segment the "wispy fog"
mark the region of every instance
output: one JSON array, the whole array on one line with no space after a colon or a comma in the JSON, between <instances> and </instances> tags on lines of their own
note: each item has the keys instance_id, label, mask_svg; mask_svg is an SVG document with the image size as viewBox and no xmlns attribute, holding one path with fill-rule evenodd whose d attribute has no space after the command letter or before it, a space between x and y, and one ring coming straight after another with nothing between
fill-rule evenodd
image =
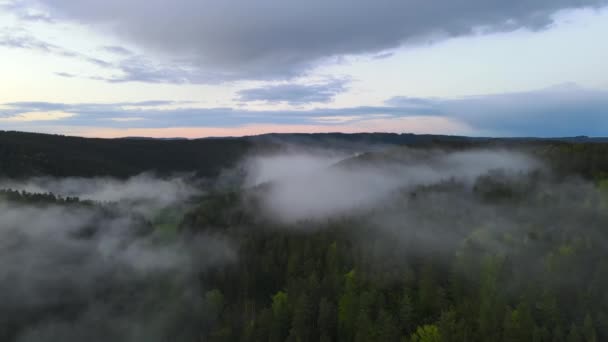
<instances>
[{"instance_id":1,"label":"wispy fog","mask_svg":"<svg viewBox=\"0 0 608 342\"><path fill-rule=\"evenodd\" d=\"M312 152L306 153L291 153L267 155L250 158L246 162L246 185L253 186L268 182L287 181L297 178L304 177L314 173L321 172L332 165L348 157L343 154L325 153L318 151L316 153Z\"/></svg>"},{"instance_id":2,"label":"wispy fog","mask_svg":"<svg viewBox=\"0 0 608 342\"><path fill-rule=\"evenodd\" d=\"M204 310L204 287L197 281L196 274L235 261L236 255L231 242L219 236L200 235L188 237L171 232L178 227L160 229L143 214L178 204L196 192L181 178L161 180L148 175L142 175L123 181L106 178L93 179L75 178L58 179L48 178L37 178L21 182L2 181L2 187L33 192L53 193L118 204L80 203L30 203L26 201L0 201L0 306L1 339L24 341L164 341L173 336L178 341L191 341L196 325L182 321L198 310ZM174 335L176 329L185 336Z\"/></svg>"},{"instance_id":3,"label":"wispy fog","mask_svg":"<svg viewBox=\"0 0 608 342\"><path fill-rule=\"evenodd\" d=\"M363 155L350 158L340 158L334 155L307 153L291 153L253 158L247 171L250 184L258 184L268 182L266 189L260 192L260 199L262 207L270 218L286 223L291 223L301 220L324 219L346 214L355 209L372 207L392 192L435 183L451 179L470 185L479 176L494 170L515 174L528 172L540 167L539 163L523 153L501 150L479 150L460 152L449 152L434 151L421 153L417 151L399 150L378 157Z\"/></svg>"},{"instance_id":4,"label":"wispy fog","mask_svg":"<svg viewBox=\"0 0 608 342\"><path fill-rule=\"evenodd\" d=\"M382 281L399 282L417 260L431 258L437 267L451 268L461 250L483 251L479 255L507 256L524 277L509 279L509 287L521 289L530 281L545 281L548 241L558 236L574 239L586 235L588 245L605 246L608 242L601 228L608 223L608 196L595 184L585 179L557 177L550 168L528 154L511 150L473 150L454 152L422 150L394 149L382 153L364 154L336 161L333 157L309 153L266 156L256 160L258 166L253 172L269 171L255 176L270 180L252 189L256 213L275 223L278 229L296 229L307 232L322 229L336 230L350 238L367 253L365 263L366 271L379 276ZM550 281L551 285L574 289L587 270L582 268ZM471 277L472 284L479 281Z\"/></svg>"},{"instance_id":5,"label":"wispy fog","mask_svg":"<svg viewBox=\"0 0 608 342\"><path fill-rule=\"evenodd\" d=\"M125 180L106 177L92 178L70 177L63 178L47 177L37 177L17 181L8 179L0 180L0 189L10 189L35 193L51 193L64 197L76 197L82 200L90 200L100 202L123 202L142 214L149 214L153 211L184 200L200 192L194 181L185 176L176 176L169 178L157 178L150 174L144 173Z\"/></svg>"}]
</instances>

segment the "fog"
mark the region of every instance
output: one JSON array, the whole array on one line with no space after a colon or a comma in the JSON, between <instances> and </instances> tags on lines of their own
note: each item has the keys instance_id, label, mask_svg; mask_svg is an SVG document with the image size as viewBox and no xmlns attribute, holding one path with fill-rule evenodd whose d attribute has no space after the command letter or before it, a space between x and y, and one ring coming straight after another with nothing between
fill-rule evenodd
<instances>
[{"instance_id":1,"label":"fog","mask_svg":"<svg viewBox=\"0 0 608 342\"><path fill-rule=\"evenodd\" d=\"M231 241L221 236L204 235L190 236L159 230L144 215L166 207L177 205L197 193L183 178L158 179L148 175L140 175L124 181L107 178L67 178L63 179L37 178L19 182L3 181L0 187L43 193L51 192L62 195L103 202L118 202L118 204L88 203L30 203L26 201L5 201L0 198L0 318L0 339L23 341L163 341L170 337L177 341L190 341L199 327L186 320L195 312L205 310L204 285L198 282L196 276L201 272L236 261L236 253Z\"/></svg>"},{"instance_id":2,"label":"fog","mask_svg":"<svg viewBox=\"0 0 608 342\"><path fill-rule=\"evenodd\" d=\"M201 190L197 188L195 180L186 175L167 178L157 178L147 172L124 180L107 177L88 178L74 177L57 178L53 177L37 177L17 181L8 179L0 180L0 189L10 189L35 193L51 193L64 197L76 197L82 200L88 200L100 202L121 202L141 214L148 215L161 208L183 201L196 194L200 194Z\"/></svg>"},{"instance_id":3,"label":"fog","mask_svg":"<svg viewBox=\"0 0 608 342\"><path fill-rule=\"evenodd\" d=\"M507 255L525 277L509 279L508 288L520 287L543 276L548 246L537 237L557 229L561 237L583 233L592 239L583 243L606 243L599 227L608 224L607 201L593 183L576 178L553 181L548 167L526 153L501 149L453 151L388 148L381 152L345 154L345 150L327 151L292 147L279 153L248 156L233 174L244 172L243 183L231 174L230 180L242 185L243 202L236 203L219 201L218 206L208 205L195 212L203 229L224 219L222 213L234 214L230 206L244 204L252 219L229 217L227 225L243 225L246 231L263 227L268 219L278 228L301 229L302 236L319 227L347 228L343 240L357 243L367 252L360 266L379 278L373 281L402 282L409 266L422 256L438 267L450 268L466 243L493 256ZM0 199L0 327L0 340L31 341L200 341L202 332L216 319L202 275L238 262L239 229L226 228L231 240L219 228L196 234L179 225L192 198L204 193L197 181L185 175L159 179L149 173L123 180L108 178L62 178L40 177L17 181L0 180L0 188L82 198L84 202L9 200ZM158 212L175 211L179 222L157 224ZM550 280L553 285L568 282L585 270L573 270L569 276ZM220 212L218 221L205 217ZM469 271L480 263L476 261L468 264ZM457 269L457 277L470 274Z\"/></svg>"},{"instance_id":4,"label":"fog","mask_svg":"<svg viewBox=\"0 0 608 342\"><path fill-rule=\"evenodd\" d=\"M259 181L253 191L255 200L261 210L254 212L277 224L277 229L296 229L306 232L321 229L337 229L367 252L363 265L369 273L378 277L375 281L402 282L404 274L420 259L432 259L438 268L452 269L459 255L467 248L498 258L504 257L522 276L509 279L504 291L524 288L531 281L550 281L550 288L562 286L565 291L575 291L590 270L581 268L555 278L547 276L548 251L556 238L573 241L585 235L587 246L606 246L608 242L601 228L608 223L608 197L592 182L576 177L556 177L550 167L528 154L512 150L484 149L454 152L407 149L389 149L382 153L364 154L336 160L335 156L303 152L262 156L250 163L249 176ZM469 271L481 262L468 260L464 262ZM458 276L466 277L472 273L457 271ZM473 277L467 280L474 284L479 280Z\"/></svg>"},{"instance_id":5,"label":"fog","mask_svg":"<svg viewBox=\"0 0 608 342\"><path fill-rule=\"evenodd\" d=\"M541 167L539 162L522 153L503 150L477 150L458 152L397 150L378 157L363 155L346 158L330 154L318 154L307 152L281 154L252 158L248 164L247 175L250 184L260 184L266 182L267 188L259 192L259 198L262 207L268 217L284 223L292 223L302 220L321 220L348 214L354 210L373 207L393 192L432 184L451 179L471 186L476 178L493 170L501 170L509 174L526 173Z\"/></svg>"}]
</instances>

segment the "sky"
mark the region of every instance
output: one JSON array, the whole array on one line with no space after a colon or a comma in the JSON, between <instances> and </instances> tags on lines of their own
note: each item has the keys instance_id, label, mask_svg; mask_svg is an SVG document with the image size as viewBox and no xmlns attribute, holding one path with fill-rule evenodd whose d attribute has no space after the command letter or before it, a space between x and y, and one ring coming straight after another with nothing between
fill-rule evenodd
<instances>
[{"instance_id":1,"label":"sky","mask_svg":"<svg viewBox=\"0 0 608 342\"><path fill-rule=\"evenodd\" d=\"M246 0L0 0L0 129L95 137L178 137L237 136L277 132L376 132L421 133L481 136L608 136L608 0L451 0L310 0L306 1Z\"/></svg>"}]
</instances>

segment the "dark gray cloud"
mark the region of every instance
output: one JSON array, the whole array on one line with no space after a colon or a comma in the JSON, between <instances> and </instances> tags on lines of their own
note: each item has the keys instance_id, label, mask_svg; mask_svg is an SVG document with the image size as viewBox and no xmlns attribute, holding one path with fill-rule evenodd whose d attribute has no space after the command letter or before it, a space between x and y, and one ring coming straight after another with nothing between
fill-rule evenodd
<instances>
[{"instance_id":1,"label":"dark gray cloud","mask_svg":"<svg viewBox=\"0 0 608 342\"><path fill-rule=\"evenodd\" d=\"M125 48L120 46L104 46L103 45L102 50L115 54L123 56L128 56L133 55L133 52L128 49Z\"/></svg>"},{"instance_id":2,"label":"dark gray cloud","mask_svg":"<svg viewBox=\"0 0 608 342\"><path fill-rule=\"evenodd\" d=\"M38 102L26 102L6 103L0 111L0 119L29 112L60 111L77 114L54 122L59 125L72 126L131 128L153 128L198 126L223 127L232 127L249 124L316 124L331 125L378 118L393 119L402 117L423 116L443 117L469 126L476 135L499 136L535 136L539 137L588 135L593 136L608 136L608 91L587 89L571 85L565 85L535 91L475 96L455 99L398 97L390 99L384 106L367 106L336 108L318 108L307 110L268 110L258 111L228 108L196 108L185 102L155 101L131 103L97 104L93 103L73 104ZM30 127L40 124L48 124L48 120L28 122ZM179 108L165 109L157 106L175 104ZM345 120L323 120L329 117L340 118ZM2 123L5 127L11 123Z\"/></svg>"},{"instance_id":3,"label":"dark gray cloud","mask_svg":"<svg viewBox=\"0 0 608 342\"><path fill-rule=\"evenodd\" d=\"M392 57L395 54L392 52L382 52L373 56L372 58L377 60L382 59L384 59Z\"/></svg>"},{"instance_id":4,"label":"dark gray cloud","mask_svg":"<svg viewBox=\"0 0 608 342\"><path fill-rule=\"evenodd\" d=\"M454 99L420 99L404 97L393 98L386 102L390 105L400 107L417 105L430 111L462 121L468 124L481 134L501 136L570 136L577 135L604 136L608 135L608 91L602 90L585 89L572 84L567 84L534 91L477 96Z\"/></svg>"},{"instance_id":5,"label":"dark gray cloud","mask_svg":"<svg viewBox=\"0 0 608 342\"><path fill-rule=\"evenodd\" d=\"M73 78L77 76L75 75L70 73L64 72L56 72L55 74L58 76L68 78Z\"/></svg>"},{"instance_id":6,"label":"dark gray cloud","mask_svg":"<svg viewBox=\"0 0 608 342\"><path fill-rule=\"evenodd\" d=\"M52 16L62 19L71 19L106 31L111 30L116 36L162 55L189 61L194 65L216 72L225 80L248 78L261 79L282 78L298 75L324 60L352 54L374 54L405 44L423 41L429 36L446 38L468 35L480 28L485 32L506 31L522 28L536 30L545 28L552 23L552 15L562 9L605 6L607 0L516 0L512 1L456 0L447 2L439 0L383 0L379 1L349 0L319 0L279 2L271 0L248 1L144 0L111 0L100 2L85 2L78 0L37 0L49 9Z\"/></svg>"},{"instance_id":7,"label":"dark gray cloud","mask_svg":"<svg viewBox=\"0 0 608 342\"><path fill-rule=\"evenodd\" d=\"M242 90L238 92L238 101L262 101L272 103L286 103L296 105L311 103L326 103L331 101L338 94L347 90L347 80L341 79L336 79L324 83L307 85L301 84L288 84L276 85L247 89Z\"/></svg>"}]
</instances>

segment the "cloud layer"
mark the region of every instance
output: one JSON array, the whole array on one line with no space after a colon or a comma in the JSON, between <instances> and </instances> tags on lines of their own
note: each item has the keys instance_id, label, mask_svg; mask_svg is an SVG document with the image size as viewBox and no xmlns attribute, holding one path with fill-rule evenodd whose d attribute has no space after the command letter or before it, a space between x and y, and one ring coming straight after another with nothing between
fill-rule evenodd
<instances>
[{"instance_id":1,"label":"cloud layer","mask_svg":"<svg viewBox=\"0 0 608 342\"><path fill-rule=\"evenodd\" d=\"M100 131L107 129L115 131L118 136L121 129L142 132L174 128L205 128L209 135L233 135L237 132L252 132L242 134L252 134L269 131L262 127L272 128L277 131L321 131L344 131L349 132L366 131L417 132L495 136L530 136L547 137L584 135L595 136L608 136L608 91L582 88L574 85L563 85L545 89L523 92L473 96L461 98L423 98L397 97L387 100L385 105L336 108L325 108L278 110L257 110L222 108L197 108L186 102L152 101L132 103L99 104L93 103L71 104L40 102L21 102L4 104L0 109L0 122L4 123L6 128L19 127L19 121L27 121L28 127L43 127L51 124L66 127L96 127ZM250 95L249 99L283 99L287 101L299 98L283 88L274 93L268 88Z\"/></svg>"},{"instance_id":2,"label":"cloud layer","mask_svg":"<svg viewBox=\"0 0 608 342\"><path fill-rule=\"evenodd\" d=\"M314 84L288 84L274 85L256 88L245 89L238 92L238 101L261 101L269 103L286 103L292 105L298 105L314 103L324 103L331 102L336 95L346 90L347 81L338 79L322 83Z\"/></svg>"},{"instance_id":3,"label":"cloud layer","mask_svg":"<svg viewBox=\"0 0 608 342\"><path fill-rule=\"evenodd\" d=\"M321 61L354 54L373 54L405 44L424 41L430 37L439 38L465 36L477 31L508 31L520 28L536 30L548 27L552 22L552 15L563 9L590 7L596 8L606 4L606 0L549 0L504 2L476 0L460 0L451 2L414 0L409 1L385 0L380 3L361 0L353 1L341 0L328 2L320 0L278 3L270 0L252 2L243 0L226 2L185 0L125 1L113 0L96 3L85 3L75 0L38 0L55 18L73 20L125 38L131 43L173 59L181 60L214 73L213 79L275 79L300 75Z\"/></svg>"},{"instance_id":4,"label":"cloud layer","mask_svg":"<svg viewBox=\"0 0 608 342\"><path fill-rule=\"evenodd\" d=\"M585 89L571 84L566 84L545 89L525 92L499 94L476 96L454 99L428 99L394 98L387 102L397 107L410 106L416 106L452 118L470 125L480 134L494 136L573 136L578 135L601 136L608 135L608 91L602 90Z\"/></svg>"}]
</instances>

